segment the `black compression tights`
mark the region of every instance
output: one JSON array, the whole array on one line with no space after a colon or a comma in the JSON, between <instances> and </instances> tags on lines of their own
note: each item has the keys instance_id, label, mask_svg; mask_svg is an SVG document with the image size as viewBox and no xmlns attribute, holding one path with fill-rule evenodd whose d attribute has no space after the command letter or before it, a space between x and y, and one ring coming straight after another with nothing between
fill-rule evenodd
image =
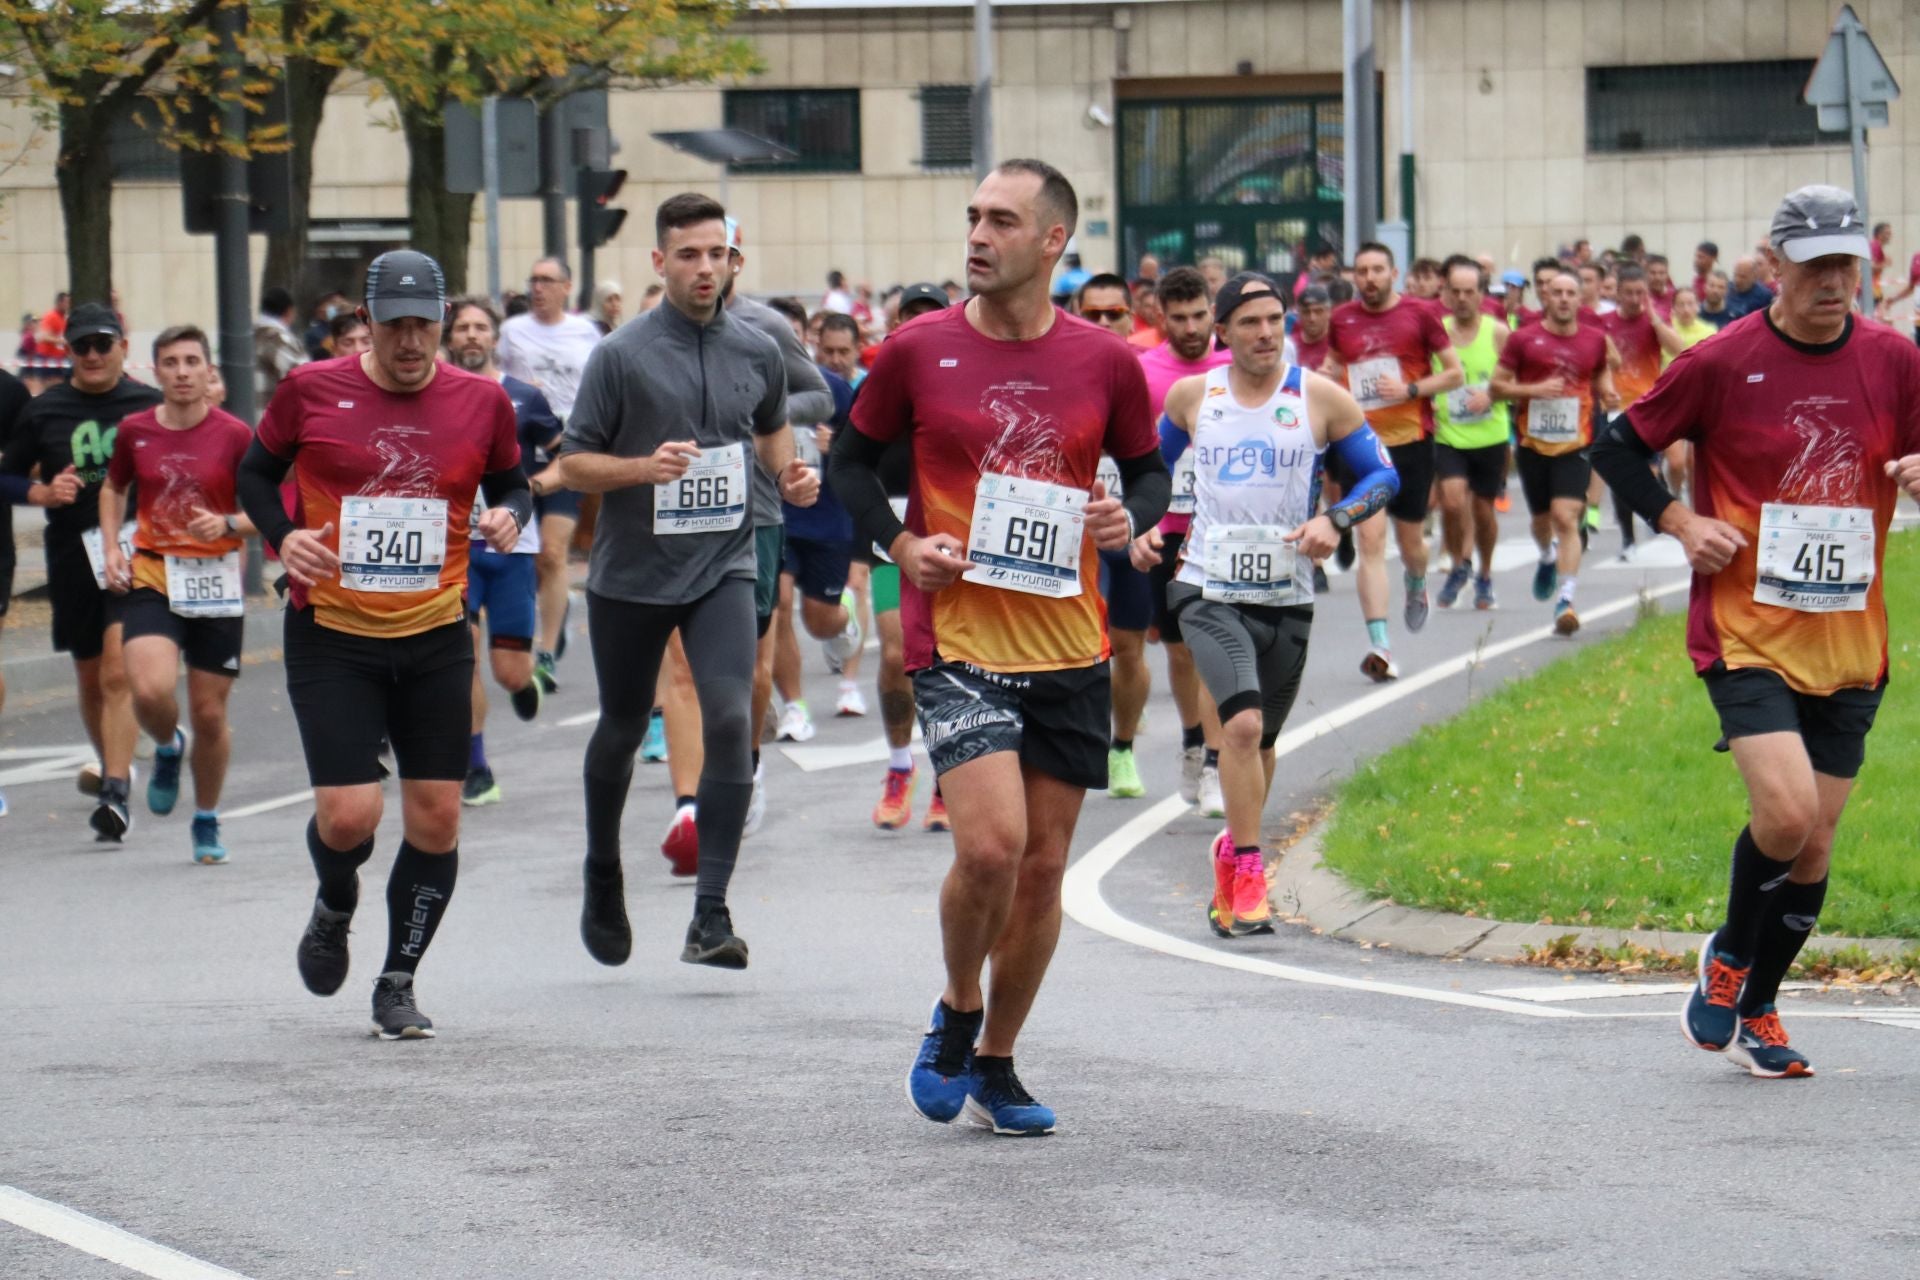
<instances>
[{"instance_id":1,"label":"black compression tights","mask_svg":"<svg viewBox=\"0 0 1920 1280\"><path fill-rule=\"evenodd\" d=\"M635 757L647 727L661 661L671 633L679 628L701 709L705 755L697 795L698 868L697 895L724 899L735 863L752 789L751 702L756 643L753 579L729 577L700 599L683 605L638 605L588 593L589 631L599 689L600 719L587 747L584 767L589 868L609 874L620 865L620 827Z\"/></svg>"}]
</instances>

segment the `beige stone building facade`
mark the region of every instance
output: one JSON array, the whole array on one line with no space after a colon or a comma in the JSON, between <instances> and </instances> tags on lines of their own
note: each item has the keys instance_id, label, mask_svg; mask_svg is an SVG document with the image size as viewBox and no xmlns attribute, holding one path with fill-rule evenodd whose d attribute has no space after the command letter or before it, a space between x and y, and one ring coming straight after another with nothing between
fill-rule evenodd
<instances>
[{"instance_id":1,"label":"beige stone building facade","mask_svg":"<svg viewBox=\"0 0 1920 1280\"><path fill-rule=\"evenodd\" d=\"M1401 75L1399 0L1375 4L1386 218L1399 217L1402 85L1410 83L1417 250L1485 252L1517 265L1582 235L1605 245L1634 230L1683 262L1698 239L1716 239L1728 256L1758 239L1777 196L1803 181L1851 182L1845 139L1814 135L1794 89L1822 48L1838 7L1823 0L1412 0L1412 74ZM1079 249L1088 268L1105 269L1151 247L1174 259L1215 251L1235 262L1285 272L1310 239L1338 238L1345 139L1340 110L1340 0L1135 0L1130 3L996 4L995 154L1041 156L1066 170L1082 197ZM742 123L797 144L805 163L792 171L731 173L725 196L746 227L749 289L818 295L829 267L877 284L959 275L968 191L964 95L973 75L970 3L794 0L745 24L767 67L749 84L615 93L609 107L631 215L619 242L599 255L599 277L619 279L633 299L649 280L652 205L679 189L722 190L718 168L667 149L652 133ZM331 100L316 154L315 251L340 276L406 231L404 142L366 86L347 84ZM113 190L115 276L136 332L214 313L210 241L183 233L177 185L162 174L130 174ZM19 157L0 179L0 306L13 315L44 308L65 277L50 139L32 140L28 112L19 104L0 119L0 159ZM1920 10L1898 0L1855 0L1896 78L1917 87L1871 137L1870 214L1893 223L1898 265L1920 247ZM512 288L541 247L538 204L514 199L501 218L505 282ZM475 226L469 282L484 281L482 228Z\"/></svg>"}]
</instances>

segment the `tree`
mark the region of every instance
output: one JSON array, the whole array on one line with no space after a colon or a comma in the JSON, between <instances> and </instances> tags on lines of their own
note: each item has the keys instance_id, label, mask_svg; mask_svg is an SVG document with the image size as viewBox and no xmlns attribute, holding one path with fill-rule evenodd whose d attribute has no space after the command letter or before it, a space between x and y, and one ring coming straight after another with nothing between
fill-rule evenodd
<instances>
[{"instance_id":1,"label":"tree","mask_svg":"<svg viewBox=\"0 0 1920 1280\"><path fill-rule=\"evenodd\" d=\"M314 148L328 96L341 73L351 62L354 49L347 36L348 16L324 0L284 0L280 7L280 36L286 54L281 67L287 93L291 186L288 230L270 235L261 279L299 292L307 256ZM300 297L303 311L313 299Z\"/></svg>"}]
</instances>

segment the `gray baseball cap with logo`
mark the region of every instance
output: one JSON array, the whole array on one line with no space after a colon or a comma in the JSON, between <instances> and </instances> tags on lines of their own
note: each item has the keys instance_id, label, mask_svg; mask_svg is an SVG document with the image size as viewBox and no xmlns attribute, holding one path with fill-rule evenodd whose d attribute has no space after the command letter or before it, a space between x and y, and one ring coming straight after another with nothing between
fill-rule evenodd
<instances>
[{"instance_id":1,"label":"gray baseball cap with logo","mask_svg":"<svg viewBox=\"0 0 1920 1280\"><path fill-rule=\"evenodd\" d=\"M411 250L393 250L380 255L369 266L366 279L365 302L369 316L376 323L390 323L404 317L415 317L435 322L443 321L446 303L444 279L440 266L430 256Z\"/></svg>"},{"instance_id":2,"label":"gray baseball cap with logo","mask_svg":"<svg viewBox=\"0 0 1920 1280\"><path fill-rule=\"evenodd\" d=\"M1841 254L1871 259L1868 230L1852 194L1835 186L1815 184L1796 189L1784 198L1772 218L1769 240L1773 247L1791 262L1803 263L1822 256Z\"/></svg>"}]
</instances>

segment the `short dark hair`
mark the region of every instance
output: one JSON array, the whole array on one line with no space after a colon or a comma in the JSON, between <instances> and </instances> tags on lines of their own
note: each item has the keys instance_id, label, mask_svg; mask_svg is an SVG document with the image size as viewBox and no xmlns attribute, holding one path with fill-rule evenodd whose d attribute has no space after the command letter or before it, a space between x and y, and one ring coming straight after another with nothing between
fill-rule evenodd
<instances>
[{"instance_id":1,"label":"short dark hair","mask_svg":"<svg viewBox=\"0 0 1920 1280\"><path fill-rule=\"evenodd\" d=\"M1060 170L1042 160L1030 158L1017 158L1004 161L997 166L995 172L1005 174L1024 174L1036 177L1040 182L1039 202L1048 208L1052 217L1062 224L1066 233L1070 238L1077 228L1078 206L1077 196L1071 184Z\"/></svg>"},{"instance_id":2,"label":"short dark hair","mask_svg":"<svg viewBox=\"0 0 1920 1280\"><path fill-rule=\"evenodd\" d=\"M1532 265L1529 274L1536 276L1543 270L1550 269L1556 271L1562 269L1564 265L1558 257L1542 257L1535 260Z\"/></svg>"},{"instance_id":3,"label":"short dark hair","mask_svg":"<svg viewBox=\"0 0 1920 1280\"><path fill-rule=\"evenodd\" d=\"M860 340L860 330L858 322L853 316L837 313L826 313L821 320L820 329L822 336L829 331L839 332L843 331L849 335L857 346Z\"/></svg>"},{"instance_id":4,"label":"short dark hair","mask_svg":"<svg viewBox=\"0 0 1920 1280\"><path fill-rule=\"evenodd\" d=\"M1155 286L1155 294L1163 309L1171 304L1189 302L1209 295L1205 279L1196 268L1184 266L1170 268L1160 277Z\"/></svg>"},{"instance_id":5,"label":"short dark hair","mask_svg":"<svg viewBox=\"0 0 1920 1280\"><path fill-rule=\"evenodd\" d=\"M711 197L698 192L686 192L668 198L656 208L656 243L664 247L669 231L710 221L725 221L727 215L723 206Z\"/></svg>"},{"instance_id":6,"label":"short dark hair","mask_svg":"<svg viewBox=\"0 0 1920 1280\"><path fill-rule=\"evenodd\" d=\"M1872 229L1872 234L1876 236L1882 231L1891 229L1891 222L1882 221L1875 224Z\"/></svg>"},{"instance_id":7,"label":"short dark hair","mask_svg":"<svg viewBox=\"0 0 1920 1280\"><path fill-rule=\"evenodd\" d=\"M543 264L551 264L557 268L562 279L570 283L573 279L569 265L563 257L551 255L547 255L536 259L533 265L536 268Z\"/></svg>"},{"instance_id":8,"label":"short dark hair","mask_svg":"<svg viewBox=\"0 0 1920 1280\"><path fill-rule=\"evenodd\" d=\"M836 270L830 270L826 277L829 288L840 288L844 287L845 279L843 272Z\"/></svg>"},{"instance_id":9,"label":"short dark hair","mask_svg":"<svg viewBox=\"0 0 1920 1280\"><path fill-rule=\"evenodd\" d=\"M336 340L354 329L369 327L369 321L361 317L357 311L349 310L335 315L328 323L329 338Z\"/></svg>"},{"instance_id":10,"label":"short dark hair","mask_svg":"<svg viewBox=\"0 0 1920 1280\"><path fill-rule=\"evenodd\" d=\"M490 299L484 295L476 294L465 294L449 300L447 313L446 341L450 343L452 324L463 310L471 308L481 309L487 317L495 335L499 334L503 322L502 317Z\"/></svg>"},{"instance_id":11,"label":"short dark hair","mask_svg":"<svg viewBox=\"0 0 1920 1280\"><path fill-rule=\"evenodd\" d=\"M1645 251L1645 241L1639 234L1628 234L1621 242L1619 251L1622 256L1631 256L1636 253L1644 255Z\"/></svg>"},{"instance_id":12,"label":"short dark hair","mask_svg":"<svg viewBox=\"0 0 1920 1280\"><path fill-rule=\"evenodd\" d=\"M1718 245L1711 241L1702 241L1696 247L1696 251L1705 252L1717 259L1720 252ZM1881 223L1878 227L1886 227L1891 224Z\"/></svg>"},{"instance_id":13,"label":"short dark hair","mask_svg":"<svg viewBox=\"0 0 1920 1280\"><path fill-rule=\"evenodd\" d=\"M783 316L804 326L808 323L808 311L797 299L787 296L778 296L767 299L766 305Z\"/></svg>"},{"instance_id":14,"label":"short dark hair","mask_svg":"<svg viewBox=\"0 0 1920 1280\"><path fill-rule=\"evenodd\" d=\"M1429 257L1421 257L1413 260L1409 266L1409 274L1440 274L1443 268L1441 262Z\"/></svg>"},{"instance_id":15,"label":"short dark hair","mask_svg":"<svg viewBox=\"0 0 1920 1280\"><path fill-rule=\"evenodd\" d=\"M1353 259L1356 263L1359 256L1371 252L1378 253L1385 256L1390 266L1395 265L1396 260L1393 250L1385 244L1375 241L1366 241L1359 245L1353 253Z\"/></svg>"},{"instance_id":16,"label":"short dark hair","mask_svg":"<svg viewBox=\"0 0 1920 1280\"><path fill-rule=\"evenodd\" d=\"M1083 298L1087 290L1097 288L1120 290L1131 302L1131 291L1126 280L1117 274L1110 272L1101 272L1093 275L1083 282L1076 296L1076 304Z\"/></svg>"},{"instance_id":17,"label":"short dark hair","mask_svg":"<svg viewBox=\"0 0 1920 1280\"><path fill-rule=\"evenodd\" d=\"M197 342L201 348L204 358L211 362L211 351L209 338L202 328L192 324L181 324L164 329L154 340L152 346L153 360L157 363L161 351L166 347L184 342Z\"/></svg>"},{"instance_id":18,"label":"short dark hair","mask_svg":"<svg viewBox=\"0 0 1920 1280\"><path fill-rule=\"evenodd\" d=\"M1650 266L1656 263L1664 266L1669 265L1669 261L1665 255L1657 254L1648 254L1645 260L1646 265Z\"/></svg>"},{"instance_id":19,"label":"short dark hair","mask_svg":"<svg viewBox=\"0 0 1920 1280\"><path fill-rule=\"evenodd\" d=\"M1329 297L1330 304L1337 306L1352 301L1355 295L1355 289L1351 282L1343 278L1334 277L1326 282L1325 287Z\"/></svg>"},{"instance_id":20,"label":"short dark hair","mask_svg":"<svg viewBox=\"0 0 1920 1280\"><path fill-rule=\"evenodd\" d=\"M1468 267L1474 270L1478 279L1478 287L1484 289L1488 283L1484 269L1473 259L1463 254L1457 253L1448 256L1441 265L1441 273L1444 278L1450 280L1453 271L1461 267Z\"/></svg>"},{"instance_id":21,"label":"short dark hair","mask_svg":"<svg viewBox=\"0 0 1920 1280\"><path fill-rule=\"evenodd\" d=\"M260 297L260 306L262 314L275 316L282 315L294 306L292 293L283 286L266 286Z\"/></svg>"},{"instance_id":22,"label":"short dark hair","mask_svg":"<svg viewBox=\"0 0 1920 1280\"><path fill-rule=\"evenodd\" d=\"M1624 284L1634 281L1645 282L1647 277L1644 268L1635 263L1627 262L1616 267L1613 274L1617 284Z\"/></svg>"},{"instance_id":23,"label":"short dark hair","mask_svg":"<svg viewBox=\"0 0 1920 1280\"><path fill-rule=\"evenodd\" d=\"M1324 241L1315 241L1308 253L1309 259L1332 256L1337 259L1338 255L1337 251L1331 243Z\"/></svg>"}]
</instances>

